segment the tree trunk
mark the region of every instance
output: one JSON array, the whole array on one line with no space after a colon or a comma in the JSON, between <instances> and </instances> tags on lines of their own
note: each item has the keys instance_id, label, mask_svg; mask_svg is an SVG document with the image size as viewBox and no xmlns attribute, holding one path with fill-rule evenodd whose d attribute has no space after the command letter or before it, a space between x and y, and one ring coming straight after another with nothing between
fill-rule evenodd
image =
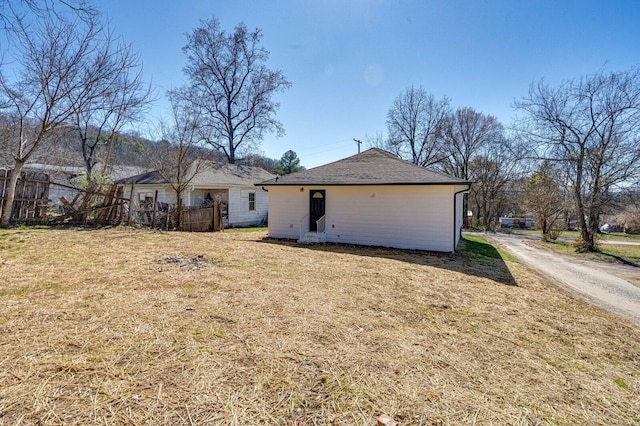
<instances>
[{"instance_id":1,"label":"tree trunk","mask_svg":"<svg viewBox=\"0 0 640 426\"><path fill-rule=\"evenodd\" d=\"M0 227L7 228L10 224L13 209L13 205L15 197L15 193L18 180L25 163L21 161L16 161L14 168L11 172L7 187L6 188L5 200L4 204L0 218Z\"/></svg>"},{"instance_id":2,"label":"tree trunk","mask_svg":"<svg viewBox=\"0 0 640 426\"><path fill-rule=\"evenodd\" d=\"M574 187L574 196L576 204L576 215L577 213L581 239L580 246L577 251L583 252L588 251L595 251L594 235L590 231L586 218L586 211L581 192L583 188L583 168L585 155L585 151L584 147L581 147L580 154L576 166L576 179Z\"/></svg>"},{"instance_id":3,"label":"tree trunk","mask_svg":"<svg viewBox=\"0 0 640 426\"><path fill-rule=\"evenodd\" d=\"M182 195L182 191L178 192L177 190L176 192L177 197L176 210L176 226L177 230L182 231L182 214L183 204Z\"/></svg>"}]
</instances>

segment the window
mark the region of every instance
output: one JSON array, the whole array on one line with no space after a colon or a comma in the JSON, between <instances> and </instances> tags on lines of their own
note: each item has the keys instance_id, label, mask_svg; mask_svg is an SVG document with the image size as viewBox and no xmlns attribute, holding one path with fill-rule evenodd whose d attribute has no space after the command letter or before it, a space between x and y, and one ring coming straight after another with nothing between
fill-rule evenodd
<instances>
[{"instance_id":1,"label":"window","mask_svg":"<svg viewBox=\"0 0 640 426\"><path fill-rule=\"evenodd\" d=\"M254 211L256 210L255 205L255 192L249 192L248 195L248 201L249 211Z\"/></svg>"}]
</instances>

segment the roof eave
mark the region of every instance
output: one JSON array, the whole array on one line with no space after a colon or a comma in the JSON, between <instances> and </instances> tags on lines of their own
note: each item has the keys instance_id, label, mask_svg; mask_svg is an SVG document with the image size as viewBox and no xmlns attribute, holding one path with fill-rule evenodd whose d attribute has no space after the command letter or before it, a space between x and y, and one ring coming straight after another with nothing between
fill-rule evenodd
<instances>
[{"instance_id":1,"label":"roof eave","mask_svg":"<svg viewBox=\"0 0 640 426\"><path fill-rule=\"evenodd\" d=\"M447 185L471 185L473 181L459 181L455 182L394 182L350 183L319 182L312 182L274 183L257 183L253 185L257 186L302 186L306 185L315 186L424 186Z\"/></svg>"}]
</instances>

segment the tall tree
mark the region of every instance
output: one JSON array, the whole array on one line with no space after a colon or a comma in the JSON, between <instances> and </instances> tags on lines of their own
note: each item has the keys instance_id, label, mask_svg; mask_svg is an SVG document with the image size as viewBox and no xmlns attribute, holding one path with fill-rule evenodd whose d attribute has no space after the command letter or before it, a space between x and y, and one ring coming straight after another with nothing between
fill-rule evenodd
<instances>
[{"instance_id":1,"label":"tall tree","mask_svg":"<svg viewBox=\"0 0 640 426\"><path fill-rule=\"evenodd\" d=\"M525 190L522 197L524 207L535 214L539 227L540 227L543 240L548 241L550 232L562 218L562 214L566 211L564 193L560 171L553 163L547 160L542 162L538 168L526 181L525 186Z\"/></svg>"},{"instance_id":2,"label":"tall tree","mask_svg":"<svg viewBox=\"0 0 640 426\"><path fill-rule=\"evenodd\" d=\"M289 150L284 153L279 162L276 164L275 169L276 174L280 175L284 175L293 173L298 171L305 170L305 167L300 165L300 160L297 155L293 150Z\"/></svg>"},{"instance_id":3,"label":"tall tree","mask_svg":"<svg viewBox=\"0 0 640 426\"><path fill-rule=\"evenodd\" d=\"M170 123L161 124L162 139L153 151L147 151L147 158L150 165L170 184L176 195L176 222L180 227L183 202L183 194L192 181L206 164L203 155L203 151L200 146L200 139L199 132L202 113L189 102L184 95L178 91L168 93L171 109Z\"/></svg>"},{"instance_id":4,"label":"tall tree","mask_svg":"<svg viewBox=\"0 0 640 426\"><path fill-rule=\"evenodd\" d=\"M473 183L469 195L470 203L474 208L477 215L478 225L487 230L493 230L497 225L499 217L509 209L508 185L519 175L518 159L512 141L508 139L499 139L494 141L473 157L469 166L471 179Z\"/></svg>"},{"instance_id":5,"label":"tall tree","mask_svg":"<svg viewBox=\"0 0 640 426\"><path fill-rule=\"evenodd\" d=\"M426 168L442 160L441 148L437 134L444 119L449 112L449 99L444 97L440 100L436 100L435 96L429 93L422 87L416 88L412 86L399 94L388 111L386 120L388 133L387 149L400 157Z\"/></svg>"},{"instance_id":6,"label":"tall tree","mask_svg":"<svg viewBox=\"0 0 640 426\"><path fill-rule=\"evenodd\" d=\"M90 101L92 94L87 88L102 80L103 68L94 61L94 52L101 47L103 28L93 20L82 20L74 15L69 17L59 13L43 13L30 22L26 15L12 15L13 26L5 32L10 41L14 70L9 77L5 71L0 76L0 96L5 114L11 122L8 138L3 144L13 161L13 170L7 187L5 203L0 218L0 226L8 226L12 212L16 183L24 166L39 148L43 141L68 122L73 113Z\"/></svg>"},{"instance_id":7,"label":"tall tree","mask_svg":"<svg viewBox=\"0 0 640 426\"><path fill-rule=\"evenodd\" d=\"M262 34L260 28L250 32L243 23L238 24L232 33L227 33L216 18L200 21L200 26L187 35L187 43L183 49L187 57L187 64L183 69L189 81L190 99L206 113L202 123L203 134L206 141L213 147L224 152L229 162L234 163L239 149L248 152L261 141L265 133L276 132L279 136L284 134L283 126L275 117L280 104L272 100L273 95L289 88L291 84L280 70L270 70L266 65L270 53L261 46Z\"/></svg>"},{"instance_id":8,"label":"tall tree","mask_svg":"<svg viewBox=\"0 0 640 426\"><path fill-rule=\"evenodd\" d=\"M446 172L453 176L469 181L472 177L471 169L472 161L486 152L488 147L493 144L503 144L504 138L504 129L495 117L478 112L470 107L460 108L445 117L439 129L438 135L441 141L444 158L438 163ZM468 194L464 194L463 203L463 211L468 211ZM491 166L491 163L485 163L484 166ZM468 218L465 214L464 218L466 223ZM487 172L492 173L488 168ZM465 223L465 227L470 224Z\"/></svg>"},{"instance_id":9,"label":"tall tree","mask_svg":"<svg viewBox=\"0 0 640 426\"><path fill-rule=\"evenodd\" d=\"M575 80L565 81L557 87L552 87L542 81L530 87L529 94L514 105L525 114L519 124L521 130L537 149L537 154L540 158L563 163L570 168L570 182L581 236L579 251L595 251L600 215L605 207L612 202L612 193L638 178L640 171L640 69L634 68L628 71L607 73L603 71Z\"/></svg>"},{"instance_id":10,"label":"tall tree","mask_svg":"<svg viewBox=\"0 0 640 426\"><path fill-rule=\"evenodd\" d=\"M504 138L502 126L494 116L478 112L470 107L459 108L454 112L446 116L440 128L439 136L441 140L445 157L440 163L446 172L456 177L466 180L470 179L470 164L474 157L482 153L487 146L492 143L501 143Z\"/></svg>"},{"instance_id":11,"label":"tall tree","mask_svg":"<svg viewBox=\"0 0 640 426\"><path fill-rule=\"evenodd\" d=\"M94 182L94 168L98 161L102 162L101 175L105 174L110 163L113 144L118 133L124 126L138 120L147 109L151 101L151 90L143 82L141 61L138 54L133 51L131 45L124 43L120 40L114 40L111 33L107 31L100 51L96 53L95 62L105 70L102 74L103 81L88 82L87 92L94 92L89 101L73 113L72 123L79 136L82 155L86 171L87 181Z\"/></svg>"}]
</instances>

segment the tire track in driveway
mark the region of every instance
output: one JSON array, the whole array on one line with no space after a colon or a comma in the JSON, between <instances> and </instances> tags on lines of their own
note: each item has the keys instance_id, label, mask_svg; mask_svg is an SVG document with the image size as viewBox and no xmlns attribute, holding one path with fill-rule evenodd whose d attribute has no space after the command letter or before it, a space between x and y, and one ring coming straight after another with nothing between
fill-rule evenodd
<instances>
[{"instance_id":1,"label":"tire track in driveway","mask_svg":"<svg viewBox=\"0 0 640 426\"><path fill-rule=\"evenodd\" d=\"M631 321L640 327L640 288L610 272L611 265L604 265L599 262L573 258L544 250L528 244L526 238L516 235L493 234L485 236L493 240L523 262L559 284L592 303Z\"/></svg>"}]
</instances>

